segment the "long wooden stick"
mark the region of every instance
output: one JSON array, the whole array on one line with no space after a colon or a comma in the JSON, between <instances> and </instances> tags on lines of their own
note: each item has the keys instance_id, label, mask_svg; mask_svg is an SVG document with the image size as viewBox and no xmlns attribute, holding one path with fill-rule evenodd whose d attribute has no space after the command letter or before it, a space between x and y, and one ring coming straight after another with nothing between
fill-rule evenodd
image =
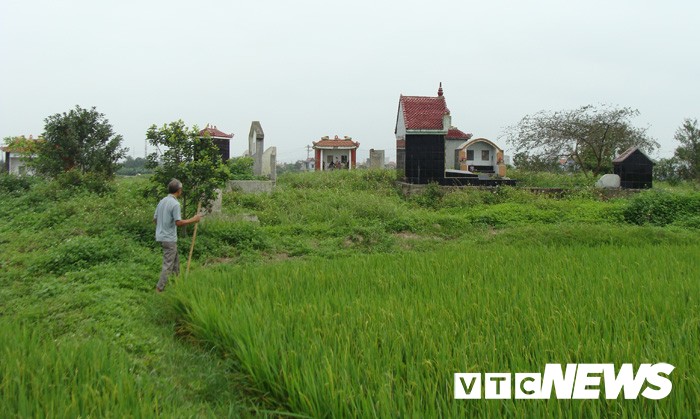
<instances>
[{"instance_id":1,"label":"long wooden stick","mask_svg":"<svg viewBox=\"0 0 700 419\"><path fill-rule=\"evenodd\" d=\"M189 273L190 269L190 264L196 239L198 225L199 223L198 221L195 225L194 229L193 236L189 253L186 270L186 277ZM201 201L199 201L197 209L196 214L199 214L201 209Z\"/></svg>"}]
</instances>

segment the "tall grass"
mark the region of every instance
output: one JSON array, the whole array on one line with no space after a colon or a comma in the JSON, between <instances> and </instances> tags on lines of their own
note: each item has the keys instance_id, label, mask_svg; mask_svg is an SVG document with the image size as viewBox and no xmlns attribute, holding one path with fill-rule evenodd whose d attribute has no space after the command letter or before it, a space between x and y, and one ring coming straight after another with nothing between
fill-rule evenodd
<instances>
[{"instance_id":1,"label":"tall grass","mask_svg":"<svg viewBox=\"0 0 700 419\"><path fill-rule=\"evenodd\" d=\"M700 415L700 361L696 355L700 342L700 282L699 245L621 247L616 245L548 247L494 246L479 248L462 242L435 253L361 256L339 260L298 261L247 269L233 267L201 272L177 287L173 303L186 326L194 335L236 359L254 387L268 393L292 411L318 417L492 417L499 414L527 417L572 416L671 417ZM458 372L541 372L547 363L668 363L677 366L671 377L674 391L662 401L639 400L535 401L452 400L452 374Z\"/></svg>"},{"instance_id":2,"label":"tall grass","mask_svg":"<svg viewBox=\"0 0 700 419\"><path fill-rule=\"evenodd\" d=\"M121 418L136 417L159 417L166 408L166 418L174 413L169 406L162 406L149 377L132 374L134 367L123 353L102 341L93 339L81 342L45 340L37 330L3 320L0 324L0 416L4 418L19 417L117 417Z\"/></svg>"}]
</instances>

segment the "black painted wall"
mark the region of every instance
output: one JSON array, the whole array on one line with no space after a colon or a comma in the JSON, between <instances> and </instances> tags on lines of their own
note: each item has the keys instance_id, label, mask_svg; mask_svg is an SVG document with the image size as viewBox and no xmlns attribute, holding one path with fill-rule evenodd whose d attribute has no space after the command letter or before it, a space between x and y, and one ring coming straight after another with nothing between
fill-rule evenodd
<instances>
[{"instance_id":1,"label":"black painted wall","mask_svg":"<svg viewBox=\"0 0 700 419\"><path fill-rule=\"evenodd\" d=\"M223 162L227 162L229 160L230 156L230 140L226 139L213 139L214 144L216 144L219 149L220 154Z\"/></svg>"},{"instance_id":2,"label":"black painted wall","mask_svg":"<svg viewBox=\"0 0 700 419\"><path fill-rule=\"evenodd\" d=\"M443 183L444 179L445 162L444 139L443 135L410 135L406 135L405 158L405 181L409 183L422 184L433 182Z\"/></svg>"},{"instance_id":3,"label":"black painted wall","mask_svg":"<svg viewBox=\"0 0 700 419\"><path fill-rule=\"evenodd\" d=\"M614 163L614 173L620 176L622 188L637 189L647 189L652 187L653 171L653 167L654 163L638 150L636 150L631 154L621 163Z\"/></svg>"}]
</instances>

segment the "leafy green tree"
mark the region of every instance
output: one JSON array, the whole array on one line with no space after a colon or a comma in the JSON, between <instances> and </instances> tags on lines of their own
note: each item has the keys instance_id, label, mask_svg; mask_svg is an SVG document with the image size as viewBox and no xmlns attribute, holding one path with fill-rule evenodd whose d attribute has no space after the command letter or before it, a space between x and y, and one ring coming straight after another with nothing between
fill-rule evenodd
<instances>
[{"instance_id":1,"label":"leafy green tree","mask_svg":"<svg viewBox=\"0 0 700 419\"><path fill-rule=\"evenodd\" d=\"M165 195L167 191L167 183L175 177L183 183L182 206L182 212L183 218L190 218L196 211L197 205L201 202L203 208L209 208L217 196L217 189L222 188L230 177L229 169L223 163L218 149L209 136L200 137L198 127L187 128L182 120L178 120L165 125L160 128L153 124L146 133L149 142L157 150L148 156L148 168L155 170L151 178L155 185L155 190L159 196ZM183 227L181 234L185 232Z\"/></svg>"},{"instance_id":2,"label":"leafy green tree","mask_svg":"<svg viewBox=\"0 0 700 419\"><path fill-rule=\"evenodd\" d=\"M678 184L683 178L687 176L687 171L683 164L675 156L670 158L663 158L658 160L654 166L653 173L654 179L668 182L672 185Z\"/></svg>"},{"instance_id":3,"label":"leafy green tree","mask_svg":"<svg viewBox=\"0 0 700 419\"><path fill-rule=\"evenodd\" d=\"M526 152L518 152L513 157L513 164L519 169L529 171L534 171L538 172L541 171L554 172L561 171L558 159L546 159L538 155L531 156Z\"/></svg>"},{"instance_id":4,"label":"leafy green tree","mask_svg":"<svg viewBox=\"0 0 700 419\"><path fill-rule=\"evenodd\" d=\"M229 159L228 164L229 169L231 173L231 178L235 180L249 180L256 179L253 168L254 164L254 159L249 156L243 156L241 157Z\"/></svg>"},{"instance_id":5,"label":"leafy green tree","mask_svg":"<svg viewBox=\"0 0 700 419\"><path fill-rule=\"evenodd\" d=\"M45 126L43 136L43 140L36 143L36 157L31 161L38 173L54 177L62 173L70 171L76 171L82 174L90 173L112 178L118 167L118 161L125 156L128 149L121 147L122 136L115 134L104 114L98 112L95 107L88 110L78 106L66 113L52 115L45 119Z\"/></svg>"},{"instance_id":6,"label":"leafy green tree","mask_svg":"<svg viewBox=\"0 0 700 419\"><path fill-rule=\"evenodd\" d=\"M673 138L681 144L675 151L675 157L685 166L686 172L684 178L700 181L700 129L698 125L697 119L686 118L682 126L678 128Z\"/></svg>"},{"instance_id":7,"label":"leafy green tree","mask_svg":"<svg viewBox=\"0 0 700 419\"><path fill-rule=\"evenodd\" d=\"M517 124L506 129L505 136L509 144L515 147L515 153L525 153L531 159L537 158L541 161L555 161L563 156L570 157L587 177L591 174L598 175L610 170L614 157L631 146L637 146L649 153L659 146L657 142L646 135L646 129L634 127L630 121L640 113L636 110L629 108L619 108L603 105L596 107L590 105L571 110L553 112L541 111L533 115L527 115Z\"/></svg>"}]
</instances>

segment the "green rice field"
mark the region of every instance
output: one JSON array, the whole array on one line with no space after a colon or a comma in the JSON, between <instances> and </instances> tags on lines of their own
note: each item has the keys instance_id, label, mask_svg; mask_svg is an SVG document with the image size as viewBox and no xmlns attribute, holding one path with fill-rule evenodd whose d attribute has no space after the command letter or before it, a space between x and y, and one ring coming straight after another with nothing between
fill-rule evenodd
<instances>
[{"instance_id":1,"label":"green rice field","mask_svg":"<svg viewBox=\"0 0 700 419\"><path fill-rule=\"evenodd\" d=\"M200 223L189 276L177 278L162 295L154 292L163 252L154 239L153 210L159 198L151 195L147 177L122 178L98 188L56 180L0 175L0 418L55 417L171 418L272 417L587 417L700 417L700 304L700 194L698 184L656 185L652 191L604 195L578 176L517 173L524 187L565 186L561 194L536 193L526 188L443 189L431 184L420 194L405 197L395 185L395 171L354 171L282 174L273 193L256 195L233 191L223 194L223 210ZM537 400L454 400L454 373L541 373L549 363L673 364L671 393L663 399ZM183 271L192 235L178 241Z\"/></svg>"},{"instance_id":2,"label":"green rice field","mask_svg":"<svg viewBox=\"0 0 700 419\"><path fill-rule=\"evenodd\" d=\"M200 272L178 283L174 301L185 328L197 338L217 348L223 356L235 358L255 389L270 395L287 410L315 417L487 417L502 415L525 417L676 417L700 415L700 280L700 245L628 246L613 243L597 246L475 246L464 240L433 252L417 252L398 255L361 255L340 260L293 261L248 269L229 267ZM672 393L664 400L604 400L453 400L453 372L542 372L546 363L635 363L662 363L674 364Z\"/></svg>"}]
</instances>

